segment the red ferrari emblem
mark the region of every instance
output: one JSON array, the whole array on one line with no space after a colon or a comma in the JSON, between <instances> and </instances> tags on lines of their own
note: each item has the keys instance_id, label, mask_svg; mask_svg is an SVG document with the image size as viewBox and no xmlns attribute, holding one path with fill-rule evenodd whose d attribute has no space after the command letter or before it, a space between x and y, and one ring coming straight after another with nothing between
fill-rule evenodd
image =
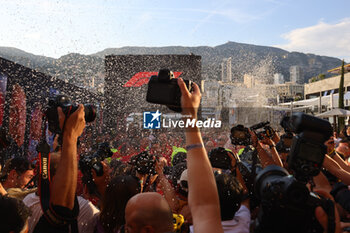
<instances>
[{"instance_id":1,"label":"red ferrari emblem","mask_svg":"<svg viewBox=\"0 0 350 233\"><path fill-rule=\"evenodd\" d=\"M138 72L129 80L122 86L125 87L139 87L143 85L148 83L151 76L156 75L158 75L158 72ZM174 72L174 77L177 78L183 73L181 72Z\"/></svg>"}]
</instances>

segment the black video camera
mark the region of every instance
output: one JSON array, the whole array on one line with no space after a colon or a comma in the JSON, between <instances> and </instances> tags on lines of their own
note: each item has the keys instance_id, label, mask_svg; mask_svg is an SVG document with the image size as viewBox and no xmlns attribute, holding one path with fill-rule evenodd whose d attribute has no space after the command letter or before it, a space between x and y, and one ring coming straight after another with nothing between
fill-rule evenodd
<instances>
[{"instance_id":1,"label":"black video camera","mask_svg":"<svg viewBox=\"0 0 350 233\"><path fill-rule=\"evenodd\" d=\"M152 76L149 81L146 99L148 102L153 103L165 105L170 109L176 112L182 112L181 103L181 91L177 83L177 79L174 78L173 72L168 69L161 69L158 74L158 76ZM184 80L187 87L190 92L192 91L192 82L188 80Z\"/></svg>"},{"instance_id":2,"label":"black video camera","mask_svg":"<svg viewBox=\"0 0 350 233\"><path fill-rule=\"evenodd\" d=\"M328 121L315 117L299 112L293 114L288 123L292 132L298 134L293 139L289 155L287 159L288 167L293 170L295 178L305 183L314 176L318 175L322 167L324 157L327 152L327 147L323 144L332 136L332 126Z\"/></svg>"},{"instance_id":3,"label":"black video camera","mask_svg":"<svg viewBox=\"0 0 350 233\"><path fill-rule=\"evenodd\" d=\"M68 117L74 112L78 109L78 106L73 104L69 98L65 95L58 95L54 97L50 97L49 100L48 106L45 112L45 114L48 120L49 128L49 129L52 133L61 134L61 129L60 129L58 116L57 107L61 107L64 114L65 114L66 118ZM85 117L85 121L87 122L91 122L95 120L96 116L96 111L94 106L89 104L84 104Z\"/></svg>"},{"instance_id":4,"label":"black video camera","mask_svg":"<svg viewBox=\"0 0 350 233\"><path fill-rule=\"evenodd\" d=\"M231 142L234 145L240 145L247 146L252 144L251 137L251 136L248 129L242 125L238 125L236 126L231 128L231 132L230 136ZM261 140L266 136L270 138L272 138L274 131L270 126L268 121L264 121L266 122L261 122L250 127L249 129L254 132L257 136L259 140ZM264 130L259 130L262 129Z\"/></svg>"},{"instance_id":5,"label":"black video camera","mask_svg":"<svg viewBox=\"0 0 350 233\"><path fill-rule=\"evenodd\" d=\"M260 172L257 176L254 183L254 189L256 197L260 200L261 206L255 224L255 232L288 233L297 232L310 233L308 232L320 233L324 230L315 217L315 207L320 206L326 211L330 223L335 224L331 221L332 217L334 222L334 206L331 200L325 199L312 192L309 191L306 185L296 179L292 176L283 168L274 165L270 165Z\"/></svg>"},{"instance_id":6,"label":"black video camera","mask_svg":"<svg viewBox=\"0 0 350 233\"><path fill-rule=\"evenodd\" d=\"M101 162L107 158L112 156L114 154L112 153L110 144L107 142L103 142L105 143L100 143L97 150L94 154L83 156L80 158L79 163L79 168L81 171L83 175L82 179L83 183L87 185L89 193L92 194L96 194L97 189L95 183L93 182L91 170L94 169L96 173L97 176L102 176L103 174L103 166Z\"/></svg>"}]
</instances>

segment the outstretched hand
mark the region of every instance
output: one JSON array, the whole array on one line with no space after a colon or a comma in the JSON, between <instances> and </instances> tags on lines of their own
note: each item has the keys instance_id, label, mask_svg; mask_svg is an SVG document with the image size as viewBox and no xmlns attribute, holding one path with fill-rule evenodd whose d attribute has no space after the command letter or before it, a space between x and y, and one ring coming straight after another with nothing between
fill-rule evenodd
<instances>
[{"instance_id":1,"label":"outstretched hand","mask_svg":"<svg viewBox=\"0 0 350 233\"><path fill-rule=\"evenodd\" d=\"M200 104L201 96L200 90L197 84L193 82L193 87L192 85L193 91L191 92L190 93L185 83L182 78L178 78L178 80L177 81L181 91L181 100L182 114L191 116L191 118L197 118L197 114L198 110Z\"/></svg>"}]
</instances>

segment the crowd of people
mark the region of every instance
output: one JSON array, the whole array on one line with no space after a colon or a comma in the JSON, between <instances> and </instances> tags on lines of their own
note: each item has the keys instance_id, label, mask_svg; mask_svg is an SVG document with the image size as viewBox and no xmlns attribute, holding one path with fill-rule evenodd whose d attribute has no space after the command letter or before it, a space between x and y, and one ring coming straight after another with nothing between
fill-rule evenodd
<instances>
[{"instance_id":1,"label":"crowd of people","mask_svg":"<svg viewBox=\"0 0 350 233\"><path fill-rule=\"evenodd\" d=\"M296 172L288 165L288 157L295 133L271 131L259 133L249 129L240 131L249 133L248 143L236 143L235 137L242 137L231 132L202 132L195 126L178 132L151 134L141 134L132 128L126 133L120 133L112 142L114 149L103 150L87 143L77 143L85 128L84 106L80 105L76 111L67 117L59 107L58 114L62 134L59 142L50 153L48 165L49 196L45 195L43 162L39 162L35 166L24 157L14 155L6 161L1 170L0 181L0 232L91 232L104 233L125 232L129 233L146 232L162 233L171 232L240 232L348 232L350 225L350 167L348 162L350 155L350 128L329 138L325 143L328 152L322 156L322 167L317 168L319 172L306 181L300 182L287 175ZM178 83L182 94L181 101L184 116L196 119L201 97L199 88L195 83L190 93L181 78ZM307 199L298 202L297 192L307 190ZM307 219L309 227L302 227ZM89 157L81 162L87 152ZM264 180L257 186L256 180ZM271 182L265 181L268 176Z\"/></svg>"}]
</instances>

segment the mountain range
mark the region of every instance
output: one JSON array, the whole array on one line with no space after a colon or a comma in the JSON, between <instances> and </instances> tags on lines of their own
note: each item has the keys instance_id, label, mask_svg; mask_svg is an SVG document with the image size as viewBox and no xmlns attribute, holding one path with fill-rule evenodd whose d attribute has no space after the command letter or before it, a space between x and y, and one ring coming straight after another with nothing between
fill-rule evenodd
<instances>
[{"instance_id":1,"label":"mountain range","mask_svg":"<svg viewBox=\"0 0 350 233\"><path fill-rule=\"evenodd\" d=\"M282 73L287 81L289 80L289 68L296 65L302 68L305 83L311 78L323 72L328 77L327 70L337 67L341 65L341 60L337 58L296 52L289 52L285 50L273 47L255 45L232 42L227 43L213 47L206 46L190 47L177 46L159 47L134 47L108 48L104 50L93 54L87 55L72 53L63 56L57 59L48 57L35 55L15 48L7 47L0 47L0 57L7 59L36 70L65 80L79 86L86 86L90 83L91 77L95 77L94 86L103 85L104 77L104 56L113 54L116 55L137 54L141 55L146 54L194 54L202 57L202 79L206 79L217 80L221 79L221 64L225 58L232 57L232 74L235 81L243 81L243 75L248 74L253 75L260 79L267 79L267 82L271 82L274 73Z\"/></svg>"}]
</instances>

